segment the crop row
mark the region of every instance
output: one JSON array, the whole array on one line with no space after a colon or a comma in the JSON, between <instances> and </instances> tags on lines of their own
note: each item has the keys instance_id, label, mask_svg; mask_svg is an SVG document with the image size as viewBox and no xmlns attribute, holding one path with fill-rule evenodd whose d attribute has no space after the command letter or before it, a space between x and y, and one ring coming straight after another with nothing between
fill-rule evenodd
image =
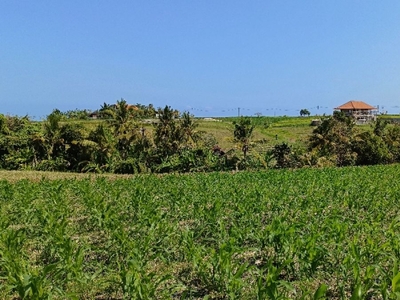
<instances>
[{"instance_id":1,"label":"crop row","mask_svg":"<svg viewBox=\"0 0 400 300\"><path fill-rule=\"evenodd\" d=\"M120 180L88 179L43 180L36 183L24 180L14 183L0 181L0 298L53 299L300 299L395 299L400 290L399 260L400 256L399 206L400 192L400 173L397 165L332 169L308 169L259 172L221 173L155 176L149 175Z\"/></svg>"}]
</instances>

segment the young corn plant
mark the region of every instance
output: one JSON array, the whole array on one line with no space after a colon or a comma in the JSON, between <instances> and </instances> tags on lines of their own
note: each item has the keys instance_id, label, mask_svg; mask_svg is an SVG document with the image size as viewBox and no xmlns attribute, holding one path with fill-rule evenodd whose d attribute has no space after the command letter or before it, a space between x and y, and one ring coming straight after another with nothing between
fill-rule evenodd
<instances>
[{"instance_id":1,"label":"young corn plant","mask_svg":"<svg viewBox=\"0 0 400 300\"><path fill-rule=\"evenodd\" d=\"M159 291L158 288L162 283L170 278L170 275L161 276L153 271L149 271L148 262L142 254L138 251L133 251L129 260L123 265L119 266L120 270L118 274L119 279L118 284L120 287L124 299L136 299L140 300L155 299Z\"/></svg>"},{"instance_id":2,"label":"young corn plant","mask_svg":"<svg viewBox=\"0 0 400 300\"><path fill-rule=\"evenodd\" d=\"M257 300L267 299L276 300L290 299L294 296L296 291L294 287L288 282L279 278L284 269L284 264L280 267L276 267L270 259L265 269L261 271L261 273L257 279L257 291L256 289Z\"/></svg>"},{"instance_id":3,"label":"young corn plant","mask_svg":"<svg viewBox=\"0 0 400 300\"><path fill-rule=\"evenodd\" d=\"M51 285L47 278L55 273L55 265L48 265L42 268L35 268L30 266L22 249L25 242L26 236L22 230L14 230L10 229L5 231L1 234L0 247L0 261L1 277L6 280L6 287L11 294L17 293L20 299L47 299L53 294L59 294L62 292Z\"/></svg>"}]
</instances>

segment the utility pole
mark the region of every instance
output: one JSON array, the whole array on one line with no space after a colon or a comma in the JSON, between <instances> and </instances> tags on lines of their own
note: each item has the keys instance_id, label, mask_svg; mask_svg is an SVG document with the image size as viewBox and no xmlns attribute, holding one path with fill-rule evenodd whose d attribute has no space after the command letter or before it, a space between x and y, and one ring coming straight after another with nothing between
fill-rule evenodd
<instances>
[{"instance_id":1,"label":"utility pole","mask_svg":"<svg viewBox=\"0 0 400 300\"><path fill-rule=\"evenodd\" d=\"M240 107L238 107L238 117L240 117Z\"/></svg>"}]
</instances>

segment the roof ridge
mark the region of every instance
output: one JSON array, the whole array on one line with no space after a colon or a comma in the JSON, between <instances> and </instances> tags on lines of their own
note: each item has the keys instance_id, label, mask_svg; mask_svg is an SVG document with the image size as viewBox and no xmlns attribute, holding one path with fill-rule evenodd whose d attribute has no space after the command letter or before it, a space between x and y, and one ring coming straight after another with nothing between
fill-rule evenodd
<instances>
[{"instance_id":1,"label":"roof ridge","mask_svg":"<svg viewBox=\"0 0 400 300\"><path fill-rule=\"evenodd\" d=\"M334 109L348 109L346 110L353 109L360 109L373 110L377 108L368 104L363 101L359 100L351 100L347 102Z\"/></svg>"}]
</instances>

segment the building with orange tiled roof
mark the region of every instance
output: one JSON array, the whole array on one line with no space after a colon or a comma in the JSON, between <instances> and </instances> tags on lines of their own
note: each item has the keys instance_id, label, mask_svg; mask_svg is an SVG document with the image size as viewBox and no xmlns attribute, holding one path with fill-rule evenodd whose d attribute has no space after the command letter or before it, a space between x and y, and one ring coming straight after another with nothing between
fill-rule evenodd
<instances>
[{"instance_id":1,"label":"building with orange tiled roof","mask_svg":"<svg viewBox=\"0 0 400 300\"><path fill-rule=\"evenodd\" d=\"M127 104L128 111L129 109L134 110L138 110L138 107L134 105L131 105Z\"/></svg>"},{"instance_id":2,"label":"building with orange tiled roof","mask_svg":"<svg viewBox=\"0 0 400 300\"><path fill-rule=\"evenodd\" d=\"M344 104L340 106L335 108L335 110L339 110L349 116L351 116L355 118L356 122L361 124L376 120L377 110L377 108L370 105L362 101L351 100Z\"/></svg>"}]
</instances>

